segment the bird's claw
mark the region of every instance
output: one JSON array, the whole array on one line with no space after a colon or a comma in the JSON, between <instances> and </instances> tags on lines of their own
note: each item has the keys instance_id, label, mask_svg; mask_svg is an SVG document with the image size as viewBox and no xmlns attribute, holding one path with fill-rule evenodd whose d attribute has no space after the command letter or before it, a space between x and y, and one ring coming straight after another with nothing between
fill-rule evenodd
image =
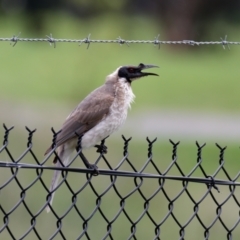
<instances>
[{"instance_id":1,"label":"bird's claw","mask_svg":"<svg viewBox=\"0 0 240 240\"><path fill-rule=\"evenodd\" d=\"M89 164L88 167L88 169L92 169L93 170L93 174L94 176L98 176L99 175L99 171L97 165L95 164Z\"/></svg>"},{"instance_id":2,"label":"bird's claw","mask_svg":"<svg viewBox=\"0 0 240 240\"><path fill-rule=\"evenodd\" d=\"M97 150L96 152L104 154L108 153L107 152L107 146L103 145L96 145L94 146L98 149Z\"/></svg>"}]
</instances>

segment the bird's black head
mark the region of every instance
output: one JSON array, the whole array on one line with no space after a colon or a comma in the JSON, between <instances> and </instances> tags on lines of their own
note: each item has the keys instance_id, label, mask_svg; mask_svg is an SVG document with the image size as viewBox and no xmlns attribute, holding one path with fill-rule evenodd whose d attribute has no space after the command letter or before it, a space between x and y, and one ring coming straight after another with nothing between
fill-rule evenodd
<instances>
[{"instance_id":1,"label":"bird's black head","mask_svg":"<svg viewBox=\"0 0 240 240\"><path fill-rule=\"evenodd\" d=\"M142 77L151 75L155 76L159 76L158 74L145 72L141 72L142 70L155 67L159 67L158 66L152 65L146 65L142 63L141 63L137 66L124 66L119 69L118 74L119 78L126 78L126 80L130 83L134 80L135 80Z\"/></svg>"}]
</instances>

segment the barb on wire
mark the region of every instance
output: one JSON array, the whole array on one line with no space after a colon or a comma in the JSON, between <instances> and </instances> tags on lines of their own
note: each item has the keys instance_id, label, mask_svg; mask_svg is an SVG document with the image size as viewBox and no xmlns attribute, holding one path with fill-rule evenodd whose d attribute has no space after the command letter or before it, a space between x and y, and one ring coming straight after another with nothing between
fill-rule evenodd
<instances>
[{"instance_id":1,"label":"barb on wire","mask_svg":"<svg viewBox=\"0 0 240 240\"><path fill-rule=\"evenodd\" d=\"M119 36L117 39L121 47L124 43L125 44L129 47L129 45L127 41L123 39Z\"/></svg>"},{"instance_id":2,"label":"barb on wire","mask_svg":"<svg viewBox=\"0 0 240 240\"><path fill-rule=\"evenodd\" d=\"M226 34L224 39L220 37L220 38L222 41L222 46L225 51L225 46L227 46L230 51L230 47L229 44L227 40L227 36Z\"/></svg>"},{"instance_id":3,"label":"barb on wire","mask_svg":"<svg viewBox=\"0 0 240 240\"><path fill-rule=\"evenodd\" d=\"M87 44L87 48L88 50L91 42L90 38L91 34L90 34L80 42L79 47L82 43L86 43Z\"/></svg>"},{"instance_id":4,"label":"barb on wire","mask_svg":"<svg viewBox=\"0 0 240 240\"><path fill-rule=\"evenodd\" d=\"M50 33L50 36L46 35L47 39L48 37L48 41L50 45L51 47L53 43L55 49L56 47L56 40L52 37L52 33Z\"/></svg>"},{"instance_id":5,"label":"barb on wire","mask_svg":"<svg viewBox=\"0 0 240 240\"><path fill-rule=\"evenodd\" d=\"M158 49L160 49L161 43L160 39L159 41L160 35L159 33L155 38L153 43L154 45L158 45Z\"/></svg>"},{"instance_id":6,"label":"barb on wire","mask_svg":"<svg viewBox=\"0 0 240 240\"><path fill-rule=\"evenodd\" d=\"M10 41L13 42L9 44L13 46L13 47L17 44L19 37L21 34L21 32L19 32L19 33L16 37L14 34Z\"/></svg>"}]
</instances>

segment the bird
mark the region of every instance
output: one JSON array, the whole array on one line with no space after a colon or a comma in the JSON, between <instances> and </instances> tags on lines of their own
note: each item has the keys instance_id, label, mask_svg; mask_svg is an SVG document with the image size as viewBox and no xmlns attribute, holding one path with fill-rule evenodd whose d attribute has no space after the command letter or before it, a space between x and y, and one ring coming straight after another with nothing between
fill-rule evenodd
<instances>
[{"instance_id":1,"label":"bird","mask_svg":"<svg viewBox=\"0 0 240 240\"><path fill-rule=\"evenodd\" d=\"M105 153L107 152L106 147L96 144L106 138L121 127L127 118L127 113L135 97L131 86L132 82L143 77L150 76L159 76L157 73L143 72L141 71L143 70L159 66L141 63L137 66L129 65L119 67L112 73L107 76L104 84L93 91L81 101L77 107L71 112L64 122L60 131L56 138L55 144L57 155L52 162L58 167L66 166L70 159L71 153L77 148L78 136L82 136L81 141L81 148L84 149L93 147L97 147L99 152L103 151ZM52 205L56 187L57 187L61 171L55 170L49 190L51 199L49 204ZM97 174L97 167L86 160L84 162L87 168L94 169ZM52 151L52 146L50 146L45 153L45 156ZM47 205L46 210L50 211L49 205Z\"/></svg>"}]
</instances>

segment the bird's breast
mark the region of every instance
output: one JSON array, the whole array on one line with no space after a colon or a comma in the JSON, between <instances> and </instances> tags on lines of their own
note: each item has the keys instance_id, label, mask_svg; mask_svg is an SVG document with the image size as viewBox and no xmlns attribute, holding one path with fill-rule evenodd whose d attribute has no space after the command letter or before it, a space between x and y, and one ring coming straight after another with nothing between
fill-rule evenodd
<instances>
[{"instance_id":1,"label":"bird's breast","mask_svg":"<svg viewBox=\"0 0 240 240\"><path fill-rule=\"evenodd\" d=\"M124 123L127 117L127 112L130 105L133 101L135 96L134 95L132 91L131 86L126 85L128 84L125 84L121 85L116 88L115 97L113 102L106 117L100 121L97 125L87 132L84 135L82 139L82 147L85 148L91 147L93 146L100 141L119 129Z\"/></svg>"}]
</instances>

